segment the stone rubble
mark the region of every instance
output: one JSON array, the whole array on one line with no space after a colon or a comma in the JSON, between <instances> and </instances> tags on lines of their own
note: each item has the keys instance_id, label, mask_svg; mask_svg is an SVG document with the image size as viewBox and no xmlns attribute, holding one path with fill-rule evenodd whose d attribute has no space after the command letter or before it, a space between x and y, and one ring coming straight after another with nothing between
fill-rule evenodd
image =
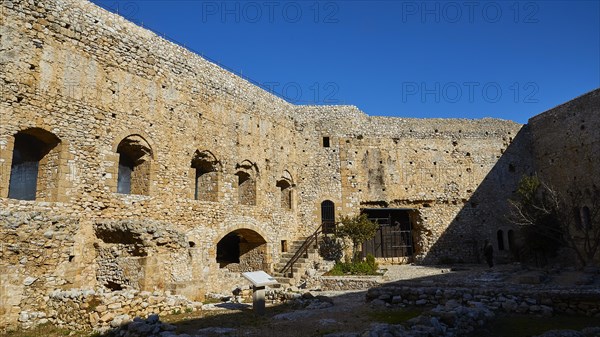
<instances>
[{"instance_id":1,"label":"stone rubble","mask_svg":"<svg viewBox=\"0 0 600 337\"><path fill-rule=\"evenodd\" d=\"M368 289L367 300L376 305L396 306L400 307L433 305L444 304L448 301L453 300L459 303L468 303L472 301L481 302L491 309L507 312L540 314L546 316L551 316L555 313L577 314L589 316L600 317L600 289L540 289L536 290L527 288L507 287L486 287L476 288L428 286L429 287L393 286L394 285Z\"/></svg>"},{"instance_id":2,"label":"stone rubble","mask_svg":"<svg viewBox=\"0 0 600 337\"><path fill-rule=\"evenodd\" d=\"M589 327L584 329L580 331L570 330L554 330L548 331L543 334L533 337L596 337L600 336L600 326L598 327Z\"/></svg>"},{"instance_id":3,"label":"stone rubble","mask_svg":"<svg viewBox=\"0 0 600 337\"><path fill-rule=\"evenodd\" d=\"M91 289L53 290L47 297L47 307L45 311L21 311L19 321L24 328L31 328L41 324L50 323L73 330L88 330L93 328L98 331L106 331L112 328L116 328L132 321L132 317L149 317L155 314L169 314L198 311L203 303L190 301L179 295L172 295L168 292L142 292L135 290L110 291L100 288L95 290Z\"/></svg>"}]
</instances>

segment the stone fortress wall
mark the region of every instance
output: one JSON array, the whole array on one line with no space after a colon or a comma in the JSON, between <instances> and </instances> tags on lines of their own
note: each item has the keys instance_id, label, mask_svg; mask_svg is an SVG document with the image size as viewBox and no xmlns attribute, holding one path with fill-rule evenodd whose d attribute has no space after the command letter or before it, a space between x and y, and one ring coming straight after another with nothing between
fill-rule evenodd
<instances>
[{"instance_id":1,"label":"stone fortress wall","mask_svg":"<svg viewBox=\"0 0 600 337\"><path fill-rule=\"evenodd\" d=\"M186 50L84 0L2 2L0 20L0 271L0 327L17 325L22 312L45 312L50 292L72 289L135 289L143 291L165 291L199 301L208 292L230 291L234 286L246 284L238 272L257 268L272 272L274 264L280 261L286 242L301 240L320 226L322 201L333 201L336 214L357 214L363 208L409 208L414 226L415 260L433 264L446 257L466 262L477 261L484 238L495 238L498 229L510 230L504 217L507 199L522 175L533 171L530 129L514 122L491 119L414 119L371 117L352 106L295 106ZM32 168L21 157L36 157L35 200L22 200L12 178ZM238 262L218 256L220 242L239 239ZM123 191L118 179L128 170L130 185Z\"/></svg>"},{"instance_id":2,"label":"stone fortress wall","mask_svg":"<svg viewBox=\"0 0 600 337\"><path fill-rule=\"evenodd\" d=\"M598 162L598 156L600 152L600 140L599 136L600 124L600 90L595 90L558 106L551 110L531 118L528 123L533 134L532 145L538 174L555 188L564 193L575 190L583 190L587 188L600 186L600 166Z\"/></svg>"}]
</instances>

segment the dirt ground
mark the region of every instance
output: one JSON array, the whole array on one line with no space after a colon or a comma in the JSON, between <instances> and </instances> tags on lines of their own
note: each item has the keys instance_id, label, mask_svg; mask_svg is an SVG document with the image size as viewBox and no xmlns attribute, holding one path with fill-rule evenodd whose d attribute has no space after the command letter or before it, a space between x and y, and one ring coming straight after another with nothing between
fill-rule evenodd
<instances>
[{"instance_id":1,"label":"dirt ground","mask_svg":"<svg viewBox=\"0 0 600 337\"><path fill-rule=\"evenodd\" d=\"M363 331L375 322L394 323L400 323L405 320L417 316L423 309L392 310L381 308L375 309L365 302L366 289L350 291L320 291L313 289L306 289L313 295L323 295L332 298L334 305L328 308L318 309L303 309L286 304L282 305L268 305L264 316L256 316L250 305L242 308L217 310L190 314L185 317L181 315L166 317L162 320L178 326L178 332L197 335L199 331L208 336L263 336L267 337L284 336L321 336L336 332ZM382 283L403 280L421 280L425 281L431 277L458 277L457 272L451 272L449 268L402 265L381 266L386 270L384 275L380 279Z\"/></svg>"},{"instance_id":2,"label":"dirt ground","mask_svg":"<svg viewBox=\"0 0 600 337\"><path fill-rule=\"evenodd\" d=\"M304 289L314 295L323 295L332 298L334 305L328 308L316 309L306 309L288 304L267 305L265 316L256 316L250 304L216 304L217 309L161 317L161 320L177 326L177 332L193 335L218 336L260 336L267 337L284 336L288 337L301 336L321 336L336 332L362 332L376 322L397 324L419 315L425 308L390 309L382 308L374 308L365 302L366 289L356 291L320 291L316 289ZM513 284L536 284L543 287L571 287L575 286L600 287L600 274L570 270L536 270L524 268L519 265L501 265L491 269L480 265L463 265L451 267L440 267L401 265L382 266L386 273L380 278L381 283L397 282L413 286L437 284L442 285L468 286L475 283L479 284L487 282L509 286ZM43 330L40 334L33 332L8 335L12 337L39 336L64 336L70 334L63 330ZM71 333L72 336L90 336L89 333Z\"/></svg>"},{"instance_id":3,"label":"dirt ground","mask_svg":"<svg viewBox=\"0 0 600 337\"><path fill-rule=\"evenodd\" d=\"M265 315L261 317L256 316L249 305L243 308L204 312L196 317L167 317L164 319L178 326L177 331L193 335L199 332L209 336L321 336L335 332L360 332L377 322L397 324L416 316L428 308L395 309L373 308L365 301L366 290L338 292L313 290L308 290L314 295L324 295L333 299L334 305L328 308L307 310L286 305L269 306ZM467 286L474 283L480 284L487 282L498 284L535 284L546 287L600 286L600 275L585 273L574 270L536 270L524 268L519 265L502 265L490 269L480 265L462 265L458 267L438 267L403 265L389 265L381 267L387 270L381 279L381 283L396 282L418 286L422 285L441 284Z\"/></svg>"}]
</instances>

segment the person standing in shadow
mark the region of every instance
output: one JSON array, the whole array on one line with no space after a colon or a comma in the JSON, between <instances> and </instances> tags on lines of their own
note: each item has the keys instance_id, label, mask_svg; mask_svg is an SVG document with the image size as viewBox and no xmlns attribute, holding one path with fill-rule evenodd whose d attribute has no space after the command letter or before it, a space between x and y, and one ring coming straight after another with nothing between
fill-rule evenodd
<instances>
[{"instance_id":1,"label":"person standing in shadow","mask_svg":"<svg viewBox=\"0 0 600 337\"><path fill-rule=\"evenodd\" d=\"M490 240L485 240L484 244L483 253L486 261L489 267L492 268L493 266L493 248L489 241Z\"/></svg>"}]
</instances>

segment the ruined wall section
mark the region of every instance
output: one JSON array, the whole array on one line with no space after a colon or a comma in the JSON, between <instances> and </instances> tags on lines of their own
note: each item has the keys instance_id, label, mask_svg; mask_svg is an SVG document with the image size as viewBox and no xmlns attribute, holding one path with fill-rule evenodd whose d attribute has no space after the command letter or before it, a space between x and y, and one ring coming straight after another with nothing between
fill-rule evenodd
<instances>
[{"instance_id":1,"label":"ruined wall section","mask_svg":"<svg viewBox=\"0 0 600 337\"><path fill-rule=\"evenodd\" d=\"M44 212L60 218L59 224L78 224L70 227L88 249L84 255L77 253L60 273L89 275L88 285L109 280L142 285L143 290L167 289L198 299L202 292L225 286L211 277L218 274L215 247L218 240L231 231L241 228L258 228L267 242L267 262L271 264L279 258L281 237L292 239L299 235L295 207L283 209L279 204L280 190L275 184L287 170L294 180L298 179L295 124L289 114L293 107L282 100L188 51L88 2L69 0L52 0L41 2L1 2L0 55L0 207L10 216L1 225L16 226L9 218L16 212ZM42 200L26 201L7 198L15 136L19 131L41 128L57 137L60 150L44 179L57 179L48 185L54 191ZM120 141L131 134L143 140L151 150L148 156L147 195L116 194L119 156L117 152ZM131 243L104 242L96 230L108 222L116 228L130 223L133 218L143 227L152 224L180 234L185 245L169 250L155 239L143 243L157 248L142 257L131 251ZM217 201L194 200L191 161L196 151L208 151L215 156L219 166ZM238 201L236 171L245 160L256 168L256 206L240 205ZM24 281L37 266L15 266L10 280L2 278L0 287L24 289ZM44 289L53 289L55 285L41 277L39 296L30 296L41 301ZM0 309L11 312L24 309L12 303ZM13 233L3 227L0 237L3 242ZM2 268L8 267L13 258L2 256ZM130 272L143 265L146 270L145 276ZM84 281L71 282L64 287L78 287ZM106 272L105 278L98 277L97 272Z\"/></svg>"},{"instance_id":2,"label":"ruined wall section","mask_svg":"<svg viewBox=\"0 0 600 337\"><path fill-rule=\"evenodd\" d=\"M418 258L432 263L445 258L468 262L477 260L484 239L489 238L493 243L497 229L510 227L505 215L506 202L523 173L531 171L531 164L525 160L528 148L519 124L513 122L491 119L476 120L458 119L416 119L369 117L354 107L305 107L303 113L306 118L305 139L311 139L307 146L316 150L314 170L316 178L311 187L311 196L303 189L303 195L314 204L331 194L336 195L339 212L346 214L356 213L360 208L410 208L418 211L415 221L415 246ZM318 142L322 136L330 136L332 148L323 148ZM318 221L318 214L313 214L313 222ZM512 144L516 137L519 144ZM327 152L331 158L324 157Z\"/></svg>"},{"instance_id":3,"label":"ruined wall section","mask_svg":"<svg viewBox=\"0 0 600 337\"><path fill-rule=\"evenodd\" d=\"M10 211L3 209L0 213L0 273L0 318L0 329L10 322L18 322L21 312L42 312L46 310L46 301L44 297L48 288L59 288L65 286L80 286L86 282L86 274L79 274L72 268L82 260L82 255L86 248L82 243L82 237L78 234L80 224L78 220L54 211L48 207L38 207L32 211L30 207L21 207Z\"/></svg>"},{"instance_id":4,"label":"ruined wall section","mask_svg":"<svg viewBox=\"0 0 600 337\"><path fill-rule=\"evenodd\" d=\"M353 106L297 106L294 112L296 130L303 136L297 143L297 154L304 159L298 166L300 180L298 184L298 215L303 226L305 236L312 234L321 224L321 203L326 200L332 201L335 206L336 219L345 212L353 213L357 210L344 206L342 185L340 153L344 147L345 131L352 130L350 120L361 120L368 118L366 114Z\"/></svg>"},{"instance_id":5,"label":"ruined wall section","mask_svg":"<svg viewBox=\"0 0 600 337\"><path fill-rule=\"evenodd\" d=\"M540 177L562 192L594 186L600 186L600 164L598 160L598 154L600 154L600 117L600 88L531 118L528 123L532 132L536 171Z\"/></svg>"},{"instance_id":6,"label":"ruined wall section","mask_svg":"<svg viewBox=\"0 0 600 337\"><path fill-rule=\"evenodd\" d=\"M585 252L585 235L598 232L600 200L598 196L600 189L600 164L599 160L600 150L600 88L588 93L531 118L528 124L532 132L533 157L535 164L535 172L542 181L557 192L564 208L571 212L572 217L565 219L566 224L571 226L570 233L578 244L580 252ZM570 263L575 259L575 251L566 249L560 252L559 256ZM588 264L592 261L600 262L600 254L595 253L595 257L588 257Z\"/></svg>"}]
</instances>

